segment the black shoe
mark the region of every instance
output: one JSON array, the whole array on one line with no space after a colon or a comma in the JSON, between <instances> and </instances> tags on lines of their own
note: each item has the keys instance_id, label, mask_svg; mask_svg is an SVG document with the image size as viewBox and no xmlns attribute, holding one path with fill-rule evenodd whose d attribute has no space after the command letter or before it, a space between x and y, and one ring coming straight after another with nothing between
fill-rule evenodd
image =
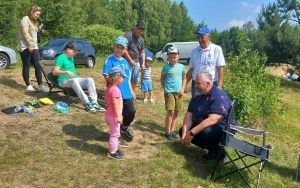
<instances>
[{"instance_id":1,"label":"black shoe","mask_svg":"<svg viewBox=\"0 0 300 188\"><path fill-rule=\"evenodd\" d=\"M111 158L112 159L122 160L124 158L124 154L122 153L118 150L116 152L112 154L109 152L107 153L107 157Z\"/></svg>"},{"instance_id":2,"label":"black shoe","mask_svg":"<svg viewBox=\"0 0 300 188\"><path fill-rule=\"evenodd\" d=\"M181 139L179 138L181 137L177 134L176 133L174 130L173 132L171 132L172 135L175 140Z\"/></svg>"},{"instance_id":3,"label":"black shoe","mask_svg":"<svg viewBox=\"0 0 300 188\"><path fill-rule=\"evenodd\" d=\"M128 145L125 140L121 137L118 138L119 145L125 148L129 147L128 146Z\"/></svg>"},{"instance_id":4,"label":"black shoe","mask_svg":"<svg viewBox=\"0 0 300 188\"><path fill-rule=\"evenodd\" d=\"M219 164L222 164L226 161L227 157L227 156L224 150L222 149L220 152L220 157Z\"/></svg>"},{"instance_id":5,"label":"black shoe","mask_svg":"<svg viewBox=\"0 0 300 188\"><path fill-rule=\"evenodd\" d=\"M117 152L119 156L123 156L124 158L125 154L123 152L118 149L116 152L116 154Z\"/></svg>"},{"instance_id":6,"label":"black shoe","mask_svg":"<svg viewBox=\"0 0 300 188\"><path fill-rule=\"evenodd\" d=\"M165 133L164 135L167 140L172 141L176 139L174 138L172 133Z\"/></svg>"},{"instance_id":7,"label":"black shoe","mask_svg":"<svg viewBox=\"0 0 300 188\"><path fill-rule=\"evenodd\" d=\"M217 153L211 152L209 150L208 154L203 155L202 158L206 160L213 160L217 159Z\"/></svg>"},{"instance_id":8,"label":"black shoe","mask_svg":"<svg viewBox=\"0 0 300 188\"><path fill-rule=\"evenodd\" d=\"M121 127L121 131L123 134L124 132L126 136L132 139L133 137L134 139L134 134L130 128L129 130L128 126L126 129L122 129Z\"/></svg>"}]
</instances>

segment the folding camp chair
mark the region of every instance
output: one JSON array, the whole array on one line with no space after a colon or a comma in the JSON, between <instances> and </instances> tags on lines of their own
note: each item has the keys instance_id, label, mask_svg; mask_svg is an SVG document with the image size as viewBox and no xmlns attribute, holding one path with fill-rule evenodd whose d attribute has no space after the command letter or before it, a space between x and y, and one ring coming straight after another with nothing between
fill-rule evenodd
<instances>
[{"instance_id":1,"label":"folding camp chair","mask_svg":"<svg viewBox=\"0 0 300 188\"><path fill-rule=\"evenodd\" d=\"M68 96L68 103L71 104L71 98L73 97L77 97L77 95L73 89L59 86L57 82L57 76L53 75L52 72L55 66L55 64L54 60L40 60L39 63L40 66L43 74L46 80L47 84L49 88L49 98L51 95L51 93L55 93L62 92L66 95Z\"/></svg>"},{"instance_id":2,"label":"folding camp chair","mask_svg":"<svg viewBox=\"0 0 300 188\"><path fill-rule=\"evenodd\" d=\"M230 124L230 120L234 112L234 102L233 100L226 127L223 131L223 136L221 141L219 145L220 148L217 161L212 173L211 178L213 180L217 180L229 175L236 173L236 172L240 174L242 178L249 187L251 187L249 181L246 179L244 170L246 169L252 174L250 167L260 164L257 177L256 183L256 187L258 187L262 171L265 166L266 162L271 162L269 159L269 152L273 146L265 144L265 136L267 132L263 130L258 130L240 127L241 126L235 126ZM258 136L262 136L262 145L257 145L249 142L244 139L238 137L238 134L243 134L248 135L248 137ZM221 172L224 170L224 166L231 164L235 167L229 170L229 172L227 168L227 172ZM224 157L224 153L228 161L222 161L221 157ZM230 153L229 150L233 150L233 154ZM238 133L233 135L233 132ZM247 160L251 157L252 159Z\"/></svg>"}]
</instances>

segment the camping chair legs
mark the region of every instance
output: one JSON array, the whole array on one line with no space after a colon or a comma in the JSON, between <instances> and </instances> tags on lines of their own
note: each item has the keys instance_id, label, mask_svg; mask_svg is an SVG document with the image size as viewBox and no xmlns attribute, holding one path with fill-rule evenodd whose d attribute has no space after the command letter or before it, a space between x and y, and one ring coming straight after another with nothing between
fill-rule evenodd
<instances>
[{"instance_id":1,"label":"camping chair legs","mask_svg":"<svg viewBox=\"0 0 300 188\"><path fill-rule=\"evenodd\" d=\"M68 98L68 104L70 107L71 103L71 95L69 90L67 89L64 90L64 91L66 94ZM51 93L55 93L56 92L52 92L53 87L48 87L50 88L48 96L49 96L50 99Z\"/></svg>"},{"instance_id":2,"label":"camping chair legs","mask_svg":"<svg viewBox=\"0 0 300 188\"><path fill-rule=\"evenodd\" d=\"M221 164L219 163L223 161L220 160L220 154L218 154L218 159L217 157L216 163L217 163L214 168L211 176L211 180L217 180L229 175L233 174L237 172L240 174L244 181L248 186L249 187L251 187L249 183L246 178L242 172L242 170L246 169L252 174L251 170L249 169L250 167L255 165L261 163L260 166L256 183L256 187L260 186L259 185L261 174L264 167L266 163L266 161L261 159L250 165L247 165L245 161L242 159L245 157L247 157L247 155L241 155L236 151L235 151L238 156L238 157L233 159L227 152L225 149L224 151L226 155L229 159L229 161L225 163ZM231 163L232 163L235 168L236 169L226 173L215 176L217 170L221 170L222 166L224 166ZM244 167L240 168L234 163L236 162L234 161L241 160L244 165Z\"/></svg>"}]
</instances>

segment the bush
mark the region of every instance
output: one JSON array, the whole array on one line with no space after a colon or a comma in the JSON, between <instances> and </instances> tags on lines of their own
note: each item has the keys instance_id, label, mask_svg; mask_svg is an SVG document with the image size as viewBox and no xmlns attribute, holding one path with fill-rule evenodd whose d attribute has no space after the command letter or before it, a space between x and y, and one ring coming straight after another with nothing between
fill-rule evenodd
<instances>
[{"instance_id":1,"label":"bush","mask_svg":"<svg viewBox=\"0 0 300 188\"><path fill-rule=\"evenodd\" d=\"M224 88L228 93L232 100L236 100L235 107L236 116L238 122L244 126L252 124L258 125L263 124L265 125L276 119L280 109L278 104L280 97L280 79L269 74L265 70L264 64L265 64L267 58L263 55L262 57L259 53L246 50L242 50L239 56L229 57L225 71Z\"/></svg>"},{"instance_id":2,"label":"bush","mask_svg":"<svg viewBox=\"0 0 300 188\"><path fill-rule=\"evenodd\" d=\"M97 52L97 54L101 53L101 55L106 55L112 53L112 48L114 40L117 36L124 35L124 32L120 30L113 29L113 28L97 24L93 24L95 25L91 25L82 30L81 35L81 37L87 39L93 45Z\"/></svg>"}]
</instances>

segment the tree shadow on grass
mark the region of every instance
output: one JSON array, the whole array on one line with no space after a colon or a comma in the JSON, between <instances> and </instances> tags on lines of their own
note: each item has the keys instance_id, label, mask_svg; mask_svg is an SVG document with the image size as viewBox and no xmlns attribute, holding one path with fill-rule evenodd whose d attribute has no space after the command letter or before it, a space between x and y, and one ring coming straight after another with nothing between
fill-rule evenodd
<instances>
[{"instance_id":1,"label":"tree shadow on grass","mask_svg":"<svg viewBox=\"0 0 300 188\"><path fill-rule=\"evenodd\" d=\"M296 169L296 165L293 167L289 167L291 168L281 166L275 163L271 162L272 163L267 163L265 168L269 170L274 172L275 170L281 177L285 177L293 179L295 175ZM297 162L297 158L295 158L296 163Z\"/></svg>"},{"instance_id":2,"label":"tree shadow on grass","mask_svg":"<svg viewBox=\"0 0 300 188\"><path fill-rule=\"evenodd\" d=\"M207 151L198 147L194 145L190 145L189 147L183 145L178 141L176 142L171 142L169 143L169 147L176 153L185 157L186 161L182 168L184 168L192 172L193 176L211 181L217 184L218 183L225 185L227 185L224 187L245 187L246 185L243 181L238 173L233 174L226 178L222 178L215 181L214 180L210 180L212 172L216 164L216 160L206 160L202 158L203 155L207 153ZM223 169L221 170L230 171L234 170L234 166L230 165L232 166L223 167ZM241 181L236 181L236 179L241 179ZM244 174L247 178L247 173L246 175Z\"/></svg>"},{"instance_id":3,"label":"tree shadow on grass","mask_svg":"<svg viewBox=\"0 0 300 188\"><path fill-rule=\"evenodd\" d=\"M101 131L94 126L92 125L81 125L77 126L73 124L67 124L62 127L62 131L67 135L73 136L74 137L78 139L76 139L66 140L66 143L71 147L78 150L84 151L95 154L105 153L108 149L97 144L89 144L88 141L94 141L92 140L107 142L109 137L109 134L105 132Z\"/></svg>"},{"instance_id":4,"label":"tree shadow on grass","mask_svg":"<svg viewBox=\"0 0 300 188\"><path fill-rule=\"evenodd\" d=\"M206 161L200 157L202 156L202 155L206 153L206 152L198 147L192 145L189 147L183 145L178 141L174 142L172 142L168 143L168 145L173 151L174 152L185 157L186 161L183 167L192 172L192 174L196 177L203 178L201 179L206 179L210 177L211 171L212 168L214 163L211 161Z\"/></svg>"},{"instance_id":5,"label":"tree shadow on grass","mask_svg":"<svg viewBox=\"0 0 300 188\"><path fill-rule=\"evenodd\" d=\"M299 92L300 90L300 82L287 80L288 79L281 78L281 81L280 86L283 88L287 89L291 89L295 92Z\"/></svg>"},{"instance_id":6,"label":"tree shadow on grass","mask_svg":"<svg viewBox=\"0 0 300 188\"><path fill-rule=\"evenodd\" d=\"M151 121L147 121L139 120L134 123L135 130L136 129L137 129L143 132L145 132L146 131L159 136L162 136L162 133L164 133L164 127L161 126Z\"/></svg>"},{"instance_id":7,"label":"tree shadow on grass","mask_svg":"<svg viewBox=\"0 0 300 188\"><path fill-rule=\"evenodd\" d=\"M18 89L23 89L26 87L23 85L18 83L14 80L6 77L0 77L0 84L5 85L14 89L20 90Z\"/></svg>"}]
</instances>

